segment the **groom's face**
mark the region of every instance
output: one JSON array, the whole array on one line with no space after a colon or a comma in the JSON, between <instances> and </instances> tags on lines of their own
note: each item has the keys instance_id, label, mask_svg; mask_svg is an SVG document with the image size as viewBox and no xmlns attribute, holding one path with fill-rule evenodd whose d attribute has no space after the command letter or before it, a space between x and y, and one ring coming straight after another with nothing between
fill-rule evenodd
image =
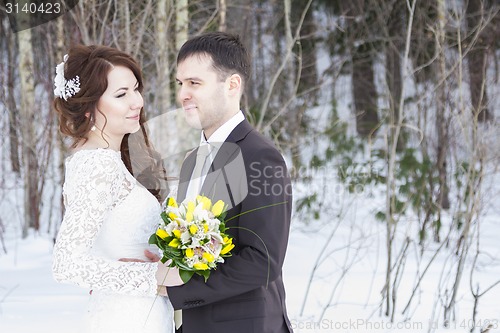
<instances>
[{"instance_id":1,"label":"groom's face","mask_svg":"<svg viewBox=\"0 0 500 333\"><path fill-rule=\"evenodd\" d=\"M207 138L227 120L230 111L228 107L227 84L226 80L222 81L212 66L212 61L211 57L203 54L196 54L187 58L178 64L177 70L176 81L179 86L178 93L178 100L184 110L185 117L189 125L194 128L203 129Z\"/></svg>"}]
</instances>

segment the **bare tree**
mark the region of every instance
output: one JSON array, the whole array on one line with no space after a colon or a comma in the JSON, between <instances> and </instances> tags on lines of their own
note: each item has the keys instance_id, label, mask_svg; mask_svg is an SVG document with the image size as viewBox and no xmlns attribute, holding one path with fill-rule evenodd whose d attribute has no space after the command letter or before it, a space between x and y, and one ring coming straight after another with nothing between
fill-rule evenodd
<instances>
[{"instance_id":1,"label":"bare tree","mask_svg":"<svg viewBox=\"0 0 500 333\"><path fill-rule=\"evenodd\" d=\"M395 172L398 142L400 133L403 126L403 118L401 114L403 108L404 102L402 97L405 90L404 81L406 75L403 75L402 93L399 102L399 109L398 122L395 126L394 136L390 136L390 142L388 142L387 172L385 217L386 215L386 251L387 257L386 274L386 278L384 286L385 310L385 315L393 318L395 309L396 297L396 291L394 290L393 278L393 244L398 225L397 214L399 210L396 206L396 200L397 194ZM411 43L410 39L412 28L414 14L415 12L416 0L407 3L408 20L406 32L405 50L403 60L403 71L407 75L408 62Z\"/></svg>"},{"instance_id":2,"label":"bare tree","mask_svg":"<svg viewBox=\"0 0 500 333\"><path fill-rule=\"evenodd\" d=\"M352 91L354 106L354 112L356 119L356 129L358 134L363 137L371 137L379 126L379 121L377 101L377 92L375 84L374 63L374 49L371 43L369 30L365 21L368 17L366 0L354 0L356 1L342 2L341 6L346 8L342 11L346 17L347 29L350 33L349 40L349 49L351 54L352 68Z\"/></svg>"},{"instance_id":3,"label":"bare tree","mask_svg":"<svg viewBox=\"0 0 500 333\"><path fill-rule=\"evenodd\" d=\"M491 47L491 37L488 38L489 31L483 25L486 20L487 10L486 5L487 1L479 0L469 0L466 7L467 19L467 26L470 34L473 36L478 32L478 38L474 38L475 43L468 55L468 62L471 102L474 116L478 118L481 123L492 119L492 115L488 108L488 97L485 85L485 78L487 66L488 49Z\"/></svg>"},{"instance_id":4,"label":"bare tree","mask_svg":"<svg viewBox=\"0 0 500 333\"><path fill-rule=\"evenodd\" d=\"M18 126L19 118L18 108L16 104L15 93L15 69L18 67L15 60L16 58L16 37L7 25L7 19L5 18L1 23L6 36L5 40L7 57L7 61L6 72L7 80L5 88L6 104L9 121L9 137L10 159L12 170L18 174L20 174L19 140Z\"/></svg>"},{"instance_id":5,"label":"bare tree","mask_svg":"<svg viewBox=\"0 0 500 333\"><path fill-rule=\"evenodd\" d=\"M20 108L22 141L23 164L25 191L24 209L25 213L25 222L23 226L23 238L27 236L29 227L39 230L40 224L40 196L38 184L39 180L39 168L36 148L35 123L35 92L33 55L31 37L31 32L29 29L18 32L19 52L19 72L20 76L21 104Z\"/></svg>"},{"instance_id":6,"label":"bare tree","mask_svg":"<svg viewBox=\"0 0 500 333\"><path fill-rule=\"evenodd\" d=\"M227 23L226 19L227 15L227 5L226 0L219 0L219 8L220 6L219 15L219 31L226 31L227 27Z\"/></svg>"},{"instance_id":7,"label":"bare tree","mask_svg":"<svg viewBox=\"0 0 500 333\"><path fill-rule=\"evenodd\" d=\"M438 81L436 84L437 92L437 107L436 116L437 142L437 160L436 164L439 174L439 191L438 204L444 209L450 208L449 195L449 191L447 179L447 149L449 141L448 138L448 126L449 118L447 115L447 110L446 103L448 91L446 84L447 71L446 67L446 33L445 29L446 23L446 13L445 0L436 0L438 17L436 29L436 38L438 41L438 60L435 64Z\"/></svg>"},{"instance_id":8,"label":"bare tree","mask_svg":"<svg viewBox=\"0 0 500 333\"><path fill-rule=\"evenodd\" d=\"M385 73L389 94L388 98L389 102L389 126L392 127L399 122L400 106L400 101L402 97L402 90L401 92L402 82L401 55L400 53L404 46L404 42L402 34L404 27L404 21L406 5L404 1L395 1L382 9L389 11L389 17L387 21L387 33L388 41L385 48L386 73ZM405 135L401 135L398 140L398 151L404 147Z\"/></svg>"},{"instance_id":9,"label":"bare tree","mask_svg":"<svg viewBox=\"0 0 500 333\"><path fill-rule=\"evenodd\" d=\"M155 115L159 113L159 109L170 105L171 98L170 81L171 74L170 67L170 53L172 48L170 44L170 34L171 20L173 11L168 0L159 0L156 5L156 24L155 28L156 56L156 82L157 92L155 95L155 108L154 113Z\"/></svg>"}]
</instances>

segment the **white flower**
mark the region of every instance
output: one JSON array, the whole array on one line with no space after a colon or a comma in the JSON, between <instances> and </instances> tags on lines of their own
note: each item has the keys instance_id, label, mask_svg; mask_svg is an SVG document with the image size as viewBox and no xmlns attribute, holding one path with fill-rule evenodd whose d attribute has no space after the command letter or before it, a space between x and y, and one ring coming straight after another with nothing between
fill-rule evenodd
<instances>
[{"instance_id":1,"label":"white flower","mask_svg":"<svg viewBox=\"0 0 500 333\"><path fill-rule=\"evenodd\" d=\"M80 85L79 76L74 77L68 81L65 79L64 72L64 67L66 62L68 58L68 55L64 55L64 61L56 66L56 75L54 79L54 87L55 85L54 94L57 97L62 98L67 101L68 98L73 96L80 91Z\"/></svg>"}]
</instances>

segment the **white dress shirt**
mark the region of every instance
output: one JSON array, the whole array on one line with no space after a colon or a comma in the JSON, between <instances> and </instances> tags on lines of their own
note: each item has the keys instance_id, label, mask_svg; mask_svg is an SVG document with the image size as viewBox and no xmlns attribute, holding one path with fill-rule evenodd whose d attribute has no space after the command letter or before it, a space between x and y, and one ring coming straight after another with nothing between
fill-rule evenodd
<instances>
[{"instance_id":1,"label":"white dress shirt","mask_svg":"<svg viewBox=\"0 0 500 333\"><path fill-rule=\"evenodd\" d=\"M199 147L201 147L208 144L210 153L209 152L209 157L206 161L201 174L199 181L190 181L187 192L188 196L192 199L198 195L202 185L206 177L208 170L221 146L227 139L230 134L245 118L241 110L232 117L221 126L211 135L207 140L203 131L201 133L200 143Z\"/></svg>"}]
</instances>

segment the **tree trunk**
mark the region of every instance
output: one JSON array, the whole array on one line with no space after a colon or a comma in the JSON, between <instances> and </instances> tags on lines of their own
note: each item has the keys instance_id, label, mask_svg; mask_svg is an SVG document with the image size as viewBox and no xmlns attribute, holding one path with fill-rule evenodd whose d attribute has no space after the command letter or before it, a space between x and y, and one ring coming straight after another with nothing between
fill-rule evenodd
<instances>
[{"instance_id":1,"label":"tree trunk","mask_svg":"<svg viewBox=\"0 0 500 333\"><path fill-rule=\"evenodd\" d=\"M160 110L169 106L171 101L170 81L169 44L169 33L170 21L168 18L171 8L168 0L157 0L156 23L156 37L157 63L156 61L157 69L157 90L155 96L156 101L155 104L156 108L155 115L160 114Z\"/></svg>"},{"instance_id":2,"label":"tree trunk","mask_svg":"<svg viewBox=\"0 0 500 333\"><path fill-rule=\"evenodd\" d=\"M188 13L189 15L188 6L188 0L177 0L175 5L176 15L175 27L176 37L176 50L177 52L188 38L189 26L189 20Z\"/></svg>"},{"instance_id":3,"label":"tree trunk","mask_svg":"<svg viewBox=\"0 0 500 333\"><path fill-rule=\"evenodd\" d=\"M288 118L289 129L288 131L291 143L290 147L292 159L292 164L297 170L302 166L301 155L301 148L300 140L308 129L308 124L305 115L307 110L313 107L317 104L319 87L318 82L317 59L315 42L312 36L316 36L316 26L313 8L309 7L304 14L304 10L308 4L308 0L293 0L292 5L291 16L292 30L295 31L302 15L304 15L304 20L300 30L300 37L296 44L296 55L294 65L291 70L296 72L294 92L295 96L289 96L295 99L298 103L292 103L293 107L291 110L293 117Z\"/></svg>"},{"instance_id":4,"label":"tree trunk","mask_svg":"<svg viewBox=\"0 0 500 333\"><path fill-rule=\"evenodd\" d=\"M175 54L177 54L181 47L187 40L189 36L189 4L188 0L176 0L175 10L176 16L175 27ZM195 145L199 142L199 132L191 130L184 117L182 112L178 112L176 120L179 133L183 133L182 138L176 148L179 152L191 149Z\"/></svg>"},{"instance_id":5,"label":"tree trunk","mask_svg":"<svg viewBox=\"0 0 500 333\"><path fill-rule=\"evenodd\" d=\"M22 237L26 238L29 228L39 229L40 207L40 199L38 183L39 179L38 170L38 163L36 153L35 120L35 95L33 57L31 39L31 30L28 29L18 32L19 53L20 90L24 93L21 94L21 123L22 141L25 193L25 221L23 228Z\"/></svg>"},{"instance_id":6,"label":"tree trunk","mask_svg":"<svg viewBox=\"0 0 500 333\"><path fill-rule=\"evenodd\" d=\"M377 94L374 80L373 57L369 46L364 44L352 50L352 89L354 105L354 109L356 120L356 130L359 135L366 138L374 134L379 124L379 118L377 112Z\"/></svg>"},{"instance_id":7,"label":"tree trunk","mask_svg":"<svg viewBox=\"0 0 500 333\"><path fill-rule=\"evenodd\" d=\"M400 100L402 96L402 82L401 59L400 51L404 49L404 44L402 43L403 21L404 10L406 6L405 2L396 1L393 7L387 23L388 37L388 42L385 49L386 63L386 78L389 95L389 106L390 116L389 123L393 129L399 122L400 106ZM401 151L404 147L404 133L400 133L400 137L398 139L397 149ZM394 129L390 132L393 133Z\"/></svg>"},{"instance_id":8,"label":"tree trunk","mask_svg":"<svg viewBox=\"0 0 500 333\"><path fill-rule=\"evenodd\" d=\"M257 50L258 54L262 54L264 48L258 47L260 40L263 36L261 31L262 25L260 18L261 12L255 9L259 5L253 4L251 0L233 0L229 1L225 0L227 4L227 12L226 17L230 18L228 21L226 18L226 30L239 35L241 40L246 47L248 52L253 55L253 46L257 44ZM242 109L248 112L248 105L256 105L262 96L263 94L258 93L258 82L254 82L250 85L248 81L247 84L244 88L243 105ZM261 77L261 74L258 70L262 67L256 67L255 64L259 56L255 56L253 60L252 71L252 77ZM256 29L256 33L253 33L252 29ZM253 86L253 91L248 88ZM254 40L254 34L257 39Z\"/></svg>"},{"instance_id":9,"label":"tree trunk","mask_svg":"<svg viewBox=\"0 0 500 333\"><path fill-rule=\"evenodd\" d=\"M371 136L377 130L379 123L379 118L377 112L377 93L374 79L373 58L373 52L372 45L366 41L368 36L368 32L365 25L357 22L364 19L364 9L366 5L364 0L357 0L344 3L346 14L349 18L347 25L347 29L350 33L350 49L352 65L352 91L357 134L365 138Z\"/></svg>"},{"instance_id":10,"label":"tree trunk","mask_svg":"<svg viewBox=\"0 0 500 333\"><path fill-rule=\"evenodd\" d=\"M438 22L437 31L439 43L438 47L440 51L438 56L437 67L437 102L436 115L437 143L437 161L436 165L439 173L439 191L438 202L441 208L446 209L450 208L449 196L449 192L447 180L447 147L449 146L448 129L448 118L446 115L446 101L447 97L446 80L446 66L445 51L446 35L445 37L446 12L444 0L438 0Z\"/></svg>"},{"instance_id":11,"label":"tree trunk","mask_svg":"<svg viewBox=\"0 0 500 333\"><path fill-rule=\"evenodd\" d=\"M118 4L118 10L120 15L119 18L119 25L123 28L122 32L124 35L121 39L121 43L124 47L123 51L130 54L133 42L131 36L130 27L131 23L130 16L130 6L128 0L121 0Z\"/></svg>"},{"instance_id":12,"label":"tree trunk","mask_svg":"<svg viewBox=\"0 0 500 333\"><path fill-rule=\"evenodd\" d=\"M488 108L488 100L485 82L485 78L487 65L487 52L488 46L486 42L484 27L482 28L485 10L484 5L482 0L469 0L466 11L467 13L467 23L469 34L474 35L477 29L483 29L477 35L477 39L474 45L468 54L469 82L473 115L482 123L493 119Z\"/></svg>"},{"instance_id":13,"label":"tree trunk","mask_svg":"<svg viewBox=\"0 0 500 333\"><path fill-rule=\"evenodd\" d=\"M308 102L308 106L310 107L314 106L317 102L319 88L318 83L317 56L316 44L313 36L316 36L317 32L316 21L313 9L309 8L305 15L303 24L300 31L301 37L299 41L300 45L300 52L297 53L301 61L296 65L300 67L300 72L299 85L297 94L306 93L306 94L303 98ZM292 17L293 29L296 30L296 23L299 22L302 12L308 1L306 0L294 0L299 5L292 10Z\"/></svg>"},{"instance_id":14,"label":"tree trunk","mask_svg":"<svg viewBox=\"0 0 500 333\"><path fill-rule=\"evenodd\" d=\"M7 69L7 84L6 95L7 99L6 102L8 111L9 123L9 133L10 153L10 157L12 170L18 174L20 174L19 141L18 134L19 124L18 111L14 95L15 88L14 77L14 69L16 68L15 53L16 39L14 34L8 29L6 29L7 39L7 60L8 64Z\"/></svg>"},{"instance_id":15,"label":"tree trunk","mask_svg":"<svg viewBox=\"0 0 500 333\"><path fill-rule=\"evenodd\" d=\"M226 20L227 8L226 0L219 0L219 15L220 19L219 24L219 31L226 31L227 29L227 24Z\"/></svg>"},{"instance_id":16,"label":"tree trunk","mask_svg":"<svg viewBox=\"0 0 500 333\"><path fill-rule=\"evenodd\" d=\"M65 180L65 166L64 161L67 154L67 148L64 142L62 133L58 129L56 136L57 143L57 147L59 151L59 162L57 167L59 174L59 188L63 189L63 185ZM55 59L57 64L62 61L65 53L66 52L64 42L65 41L64 34L64 21L61 19L59 19L56 24L57 33L56 44L56 50ZM61 190L60 200L59 198L60 208L60 220L62 221L64 214L65 207L64 206L64 197ZM59 229L59 224L55 225L53 238L54 243ZM59 120L57 119L57 124L59 124Z\"/></svg>"}]
</instances>

